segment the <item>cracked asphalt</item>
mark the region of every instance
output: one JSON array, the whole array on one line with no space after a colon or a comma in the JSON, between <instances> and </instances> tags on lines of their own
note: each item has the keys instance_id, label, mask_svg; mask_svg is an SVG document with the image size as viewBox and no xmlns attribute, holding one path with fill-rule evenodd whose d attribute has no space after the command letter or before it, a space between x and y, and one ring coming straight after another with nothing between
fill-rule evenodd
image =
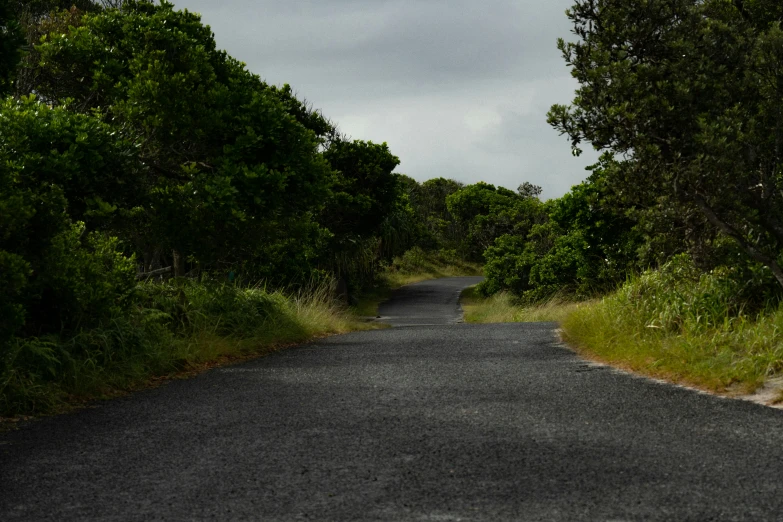
<instances>
[{"instance_id":1,"label":"cracked asphalt","mask_svg":"<svg viewBox=\"0 0 783 522\"><path fill-rule=\"evenodd\" d=\"M475 279L454 278L427 282L404 288L379 311L395 328L330 337L236 366L223 368L74 413L30 422L17 431L0 435L0 521L47 520L474 521L783 520L783 412L746 402L718 398L642 379L586 363L558 344L552 323L485 325L461 324L456 294Z\"/></svg>"}]
</instances>

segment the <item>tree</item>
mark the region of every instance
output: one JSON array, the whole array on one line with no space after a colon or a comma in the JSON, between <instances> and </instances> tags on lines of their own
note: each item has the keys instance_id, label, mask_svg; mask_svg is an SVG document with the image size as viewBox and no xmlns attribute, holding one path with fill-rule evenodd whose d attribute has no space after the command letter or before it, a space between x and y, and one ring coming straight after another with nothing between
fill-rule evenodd
<instances>
[{"instance_id":1,"label":"tree","mask_svg":"<svg viewBox=\"0 0 783 522\"><path fill-rule=\"evenodd\" d=\"M529 182L524 182L519 185L517 190L518 194L524 198L539 198L543 191L541 187L533 184Z\"/></svg>"},{"instance_id":2,"label":"tree","mask_svg":"<svg viewBox=\"0 0 783 522\"><path fill-rule=\"evenodd\" d=\"M17 66L21 58L21 48L24 43L24 38L23 33L19 24L13 15L12 10L12 4L10 0L0 0L0 97L4 96L12 91L13 83L13 79L16 73Z\"/></svg>"},{"instance_id":3,"label":"tree","mask_svg":"<svg viewBox=\"0 0 783 522\"><path fill-rule=\"evenodd\" d=\"M532 226L526 236L514 235L501 235L485 253L485 281L480 288L483 293L490 294L503 290L507 290L530 301L540 300L556 293L563 293L578 297L586 297L609 291L626 280L627 274L637 268L637 251L641 244L641 235L629 210L616 199L607 180L607 172L612 165L604 163L603 167L594 167L590 177L561 198L541 204L541 213L545 216Z\"/></svg>"},{"instance_id":4,"label":"tree","mask_svg":"<svg viewBox=\"0 0 783 522\"><path fill-rule=\"evenodd\" d=\"M508 189L491 185L483 182L464 187L446 198L448 210L457 222L466 228L467 234L462 240L460 248L465 256L472 261L479 261L483 259L484 251L491 246L498 237L508 234L526 237L533 225L540 221L543 216L541 212L541 202L535 198L525 198Z\"/></svg>"},{"instance_id":5,"label":"tree","mask_svg":"<svg viewBox=\"0 0 783 522\"><path fill-rule=\"evenodd\" d=\"M328 265L338 274L354 280L373 277L376 265L384 257L390 257L400 250L399 245L409 245L410 236L414 234L414 226L410 217L411 212L403 195L401 178L393 172L400 160L390 152L387 143L377 144L371 142L336 139L323 153L325 159L334 171L331 193L319 218L319 223L333 234L328 251Z\"/></svg>"},{"instance_id":6,"label":"tree","mask_svg":"<svg viewBox=\"0 0 783 522\"><path fill-rule=\"evenodd\" d=\"M35 49L41 57L34 75L34 89L47 103L83 113L96 113L139 146L138 152L147 167L145 174L148 198L139 216L133 239L147 265L163 252L171 252L171 259L190 260L200 268L232 267L256 267L251 277L307 278L308 265L316 262L313 246L326 238L314 220L327 198L332 171L320 151L334 127L319 114L295 98L289 87L271 87L215 46L214 35L197 14L175 10L173 4L163 1L159 6L144 0L127 0L122 8L83 13L71 10L49 21L52 25ZM300 262L284 260L297 244L302 255L295 256ZM182 261L174 266L178 276L185 271Z\"/></svg>"},{"instance_id":7,"label":"tree","mask_svg":"<svg viewBox=\"0 0 783 522\"><path fill-rule=\"evenodd\" d=\"M132 259L124 255L117 239L110 234L124 211L136 205L143 194L139 185L134 183L139 166L133 154L134 145L116 137L114 130L91 116L74 114L60 108L52 109L34 100L15 101L10 99L0 104L0 126L3 130L0 142L0 292L0 344L24 326L29 336L66 331L98 322L122 307L124 299L135 283L135 267Z\"/></svg>"},{"instance_id":8,"label":"tree","mask_svg":"<svg viewBox=\"0 0 783 522\"><path fill-rule=\"evenodd\" d=\"M330 231L338 236L352 234L363 237L367 237L377 234L385 218L392 212L400 197L400 188L399 179L392 173L399 163L399 159L391 153L386 143L378 144L362 141L346 141L340 140L333 143L324 153L324 157L337 175L332 188L332 199L324 210L322 222Z\"/></svg>"},{"instance_id":9,"label":"tree","mask_svg":"<svg viewBox=\"0 0 783 522\"><path fill-rule=\"evenodd\" d=\"M466 229L454 220L453 216L448 211L446 200L448 196L463 188L464 184L451 179L437 178L428 180L420 184L411 178L406 177L405 190L417 219L422 229L420 246L433 249L443 248L450 249L456 249L465 235Z\"/></svg>"},{"instance_id":10,"label":"tree","mask_svg":"<svg viewBox=\"0 0 783 522\"><path fill-rule=\"evenodd\" d=\"M736 241L748 257L768 267L783 287L780 253L783 249L783 114L783 34L783 4L775 0L651 0L644 2L626 2L615 0L578 0L568 12L579 41L568 43L561 40L558 45L580 86L572 106L555 105L548 116L553 126L571 137L575 152L583 139L624 159L628 165L614 181L628 194L654 198L683 214L694 208L717 230Z\"/></svg>"}]
</instances>

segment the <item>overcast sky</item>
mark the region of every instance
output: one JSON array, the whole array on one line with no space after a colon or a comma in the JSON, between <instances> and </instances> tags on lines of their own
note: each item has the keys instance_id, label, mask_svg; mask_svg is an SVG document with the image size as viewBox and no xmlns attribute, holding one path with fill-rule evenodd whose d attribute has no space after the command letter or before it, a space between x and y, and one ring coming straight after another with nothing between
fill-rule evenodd
<instances>
[{"instance_id":1,"label":"overcast sky","mask_svg":"<svg viewBox=\"0 0 783 522\"><path fill-rule=\"evenodd\" d=\"M576 85L556 47L557 37L571 38L570 25L563 12L572 4L572 0L303 0L174 0L175 6L202 14L203 20L215 33L217 44L271 84L287 83L352 138L387 143L402 162L397 170L421 181L436 177L453 178L466 183L484 181L514 189L525 180L544 187L544 198L559 197L588 175L583 169L598 157L591 149L577 159L571 155L569 141L546 124L546 112L553 103L569 103Z\"/></svg>"}]
</instances>

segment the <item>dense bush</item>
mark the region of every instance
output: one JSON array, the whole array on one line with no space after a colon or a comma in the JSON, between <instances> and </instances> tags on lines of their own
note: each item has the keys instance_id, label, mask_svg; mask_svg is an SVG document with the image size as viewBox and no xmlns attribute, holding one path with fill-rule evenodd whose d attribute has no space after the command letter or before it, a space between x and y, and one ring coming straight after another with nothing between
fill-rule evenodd
<instances>
[{"instance_id":1,"label":"dense bush","mask_svg":"<svg viewBox=\"0 0 783 522\"><path fill-rule=\"evenodd\" d=\"M481 182L461 188L448 196L446 200L448 211L453 218L467 233L458 246L461 255L472 261L481 261L484 252L497 238L507 234L526 236L534 225L540 222L545 216L541 208L541 202L535 197L528 197L505 188Z\"/></svg>"},{"instance_id":2,"label":"dense bush","mask_svg":"<svg viewBox=\"0 0 783 522\"><path fill-rule=\"evenodd\" d=\"M110 128L90 116L74 114L64 109L52 109L32 99L17 102L9 100L0 105L0 126L2 133L0 144L0 273L4 283L0 292L0 309L5 311L0 328L1 342L20 330L32 335L74 330L81 325L93 324L120 308L133 282L135 268L132 259L124 255L119 241L104 230L122 226L122 209L129 209L141 195L134 178L136 167L131 146L115 136Z\"/></svg>"},{"instance_id":3,"label":"dense bush","mask_svg":"<svg viewBox=\"0 0 783 522\"><path fill-rule=\"evenodd\" d=\"M479 287L484 296L507 290L529 302L544 299L556 294L562 294L577 298L583 298L609 291L625 280L628 274L638 268L638 251L644 243L635 219L629 216L629 210L611 198L604 171L597 167L588 180L577 186L561 198L538 205L537 222L531 226L499 237L484 253L486 264L486 281Z\"/></svg>"}]
</instances>

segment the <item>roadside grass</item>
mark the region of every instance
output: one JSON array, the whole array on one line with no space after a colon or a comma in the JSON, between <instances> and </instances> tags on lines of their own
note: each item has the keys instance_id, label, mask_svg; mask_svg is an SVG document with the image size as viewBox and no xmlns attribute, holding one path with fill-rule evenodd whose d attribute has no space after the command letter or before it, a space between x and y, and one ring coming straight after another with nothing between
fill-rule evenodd
<instances>
[{"instance_id":1,"label":"roadside grass","mask_svg":"<svg viewBox=\"0 0 783 522\"><path fill-rule=\"evenodd\" d=\"M15 339L0 348L0 429L7 428L20 420L34 416L59 413L81 407L97 399L112 398L178 378L186 378L212 367L235 363L320 337L360 330L386 328L383 324L366 321L366 316L375 317L379 303L388 298L392 290L406 284L441 277L478 274L481 267L460 261L447 253L426 253L418 249L395 260L379 277L376 286L358 297L357 305L349 308L335 300L333 286L323 285L294 293L267 290L264 286L246 287L236 284L177 279L162 283L143 283L138 286L132 309L98 327L69 335Z\"/></svg>"},{"instance_id":2,"label":"roadside grass","mask_svg":"<svg viewBox=\"0 0 783 522\"><path fill-rule=\"evenodd\" d=\"M465 289L461 296L461 303L464 313L465 322L472 323L540 322L562 322L574 311L586 303L577 303L559 296L555 296L539 303L523 306L516 303L514 298L510 293L502 292L489 297L479 295L475 286Z\"/></svg>"},{"instance_id":3,"label":"roadside grass","mask_svg":"<svg viewBox=\"0 0 783 522\"><path fill-rule=\"evenodd\" d=\"M140 303L128 316L116 318L99 328L82 331L66 339L50 338L15 339L4 350L0 370L0 414L6 421L26 416L63 412L93 400L113 397L172 378L188 376L208 368L266 354L286 346L328 335L382 327L362 320L333 300L331 289L325 286L292 295L267 291L262 288L241 288L233 285L175 280L164 284L144 284L139 286Z\"/></svg>"},{"instance_id":4,"label":"roadside grass","mask_svg":"<svg viewBox=\"0 0 783 522\"><path fill-rule=\"evenodd\" d=\"M682 277L667 268L661 271L646 273L629 281L616 293L574 311L562 322L562 337L582 355L647 375L730 395L753 393L764 385L765 381L783 371L783 308L776 307L751 313L746 312L734 282L721 273L710 273L695 277Z\"/></svg>"},{"instance_id":5,"label":"roadside grass","mask_svg":"<svg viewBox=\"0 0 783 522\"><path fill-rule=\"evenodd\" d=\"M454 252L426 252L419 248L415 248L394 259L391 265L385 268L376 278L374 285L364 291L358 296L357 303L350 308L359 317L377 317L379 304L388 299L394 290L403 286L427 280L449 277L472 276L481 275L482 267L478 264L462 261Z\"/></svg>"},{"instance_id":6,"label":"roadside grass","mask_svg":"<svg viewBox=\"0 0 783 522\"><path fill-rule=\"evenodd\" d=\"M466 322L479 323L551 321L559 322L562 339L583 357L637 373L730 396L753 394L772 378L779 378L783 372L783 306L772 301L756 300L747 292L747 281L736 277L729 268L703 274L681 259L676 259L661 269L630 278L619 290L603 298L574 304L558 297L534 306L518 306L511 295L502 293L486 298L477 295L475 288L466 289L461 298ZM778 390L777 402L783 402L783 390Z\"/></svg>"}]
</instances>

